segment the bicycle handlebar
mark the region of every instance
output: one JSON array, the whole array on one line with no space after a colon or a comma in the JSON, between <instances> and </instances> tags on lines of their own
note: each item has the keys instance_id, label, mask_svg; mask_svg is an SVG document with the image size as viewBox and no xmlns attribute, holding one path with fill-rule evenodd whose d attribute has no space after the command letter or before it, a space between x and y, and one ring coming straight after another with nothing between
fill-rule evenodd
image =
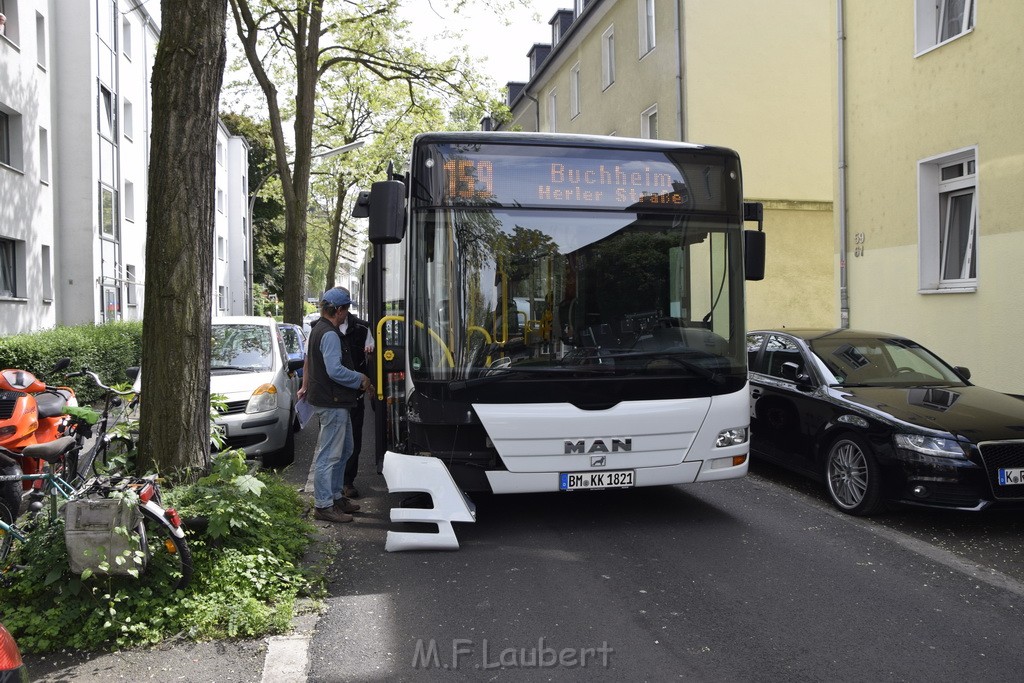
<instances>
[{"instance_id":1,"label":"bicycle handlebar","mask_svg":"<svg viewBox=\"0 0 1024 683\"><path fill-rule=\"evenodd\" d=\"M83 366L81 370L76 372L68 373L65 377L70 378L85 376L89 376L98 387L106 391L119 396L128 396L136 393L131 390L121 391L104 384L101 380L97 373L90 370L87 366Z\"/></svg>"}]
</instances>

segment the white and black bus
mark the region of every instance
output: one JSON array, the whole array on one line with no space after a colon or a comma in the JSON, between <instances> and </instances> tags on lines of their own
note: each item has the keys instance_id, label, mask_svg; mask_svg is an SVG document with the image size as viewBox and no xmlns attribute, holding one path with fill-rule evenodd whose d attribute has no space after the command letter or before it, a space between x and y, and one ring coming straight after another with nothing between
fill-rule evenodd
<instances>
[{"instance_id":1,"label":"white and black bus","mask_svg":"<svg viewBox=\"0 0 1024 683\"><path fill-rule=\"evenodd\" d=\"M462 490L504 493L654 486L736 478L747 473L749 408L745 339L744 280L763 278L764 248L760 204L744 204L739 156L727 148L649 140L555 134L473 132L419 134L407 172L377 183L361 195L354 214L368 217L372 257L366 266L367 318L376 325L378 406L375 415L379 464L386 451L439 458ZM758 220L758 230L744 230L744 220Z\"/></svg>"}]
</instances>

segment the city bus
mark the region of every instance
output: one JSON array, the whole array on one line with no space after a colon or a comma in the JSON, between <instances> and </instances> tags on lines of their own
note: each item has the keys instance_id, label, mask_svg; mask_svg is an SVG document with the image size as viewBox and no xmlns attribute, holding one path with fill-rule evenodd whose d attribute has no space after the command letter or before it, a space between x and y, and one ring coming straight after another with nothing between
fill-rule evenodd
<instances>
[{"instance_id":1,"label":"city bus","mask_svg":"<svg viewBox=\"0 0 1024 683\"><path fill-rule=\"evenodd\" d=\"M439 459L462 492L514 493L616 489L742 478L748 468L749 420L744 301L745 280L763 278L765 244L759 204L744 203L739 156L728 148L673 142L582 135L482 131L420 134L414 140L409 166L360 194L353 215L369 217L370 257L364 270L368 316L377 334L375 422L379 470L390 454ZM745 220L757 220L757 230L745 229Z\"/></svg>"}]
</instances>

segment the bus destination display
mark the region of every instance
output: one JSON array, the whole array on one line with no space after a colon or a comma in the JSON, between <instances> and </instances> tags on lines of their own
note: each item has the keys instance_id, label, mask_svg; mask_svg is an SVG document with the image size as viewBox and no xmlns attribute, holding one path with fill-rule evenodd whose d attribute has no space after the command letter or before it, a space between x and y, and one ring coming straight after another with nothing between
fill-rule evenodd
<instances>
[{"instance_id":1,"label":"bus destination display","mask_svg":"<svg viewBox=\"0 0 1024 683\"><path fill-rule=\"evenodd\" d=\"M606 150L601 158L546 154L542 156L454 152L426 158L427 169L434 167L433 203L443 205L514 206L635 209L639 208L694 209L693 191L687 179L687 171L660 154L635 154L633 158L610 159ZM721 207L723 167L705 165L698 177L702 204L712 209ZM580 150L558 150L577 153Z\"/></svg>"}]
</instances>

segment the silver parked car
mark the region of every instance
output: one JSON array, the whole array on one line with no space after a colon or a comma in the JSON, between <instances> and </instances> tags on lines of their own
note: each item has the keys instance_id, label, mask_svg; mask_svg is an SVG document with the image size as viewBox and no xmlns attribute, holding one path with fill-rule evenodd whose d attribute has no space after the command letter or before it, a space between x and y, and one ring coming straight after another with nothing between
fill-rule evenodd
<instances>
[{"instance_id":1,"label":"silver parked car","mask_svg":"<svg viewBox=\"0 0 1024 683\"><path fill-rule=\"evenodd\" d=\"M215 421L225 430L226 447L243 449L250 458L260 457L265 467L283 467L294 461L295 395L300 385L296 371L302 368L302 360L289 360L277 322L271 317L227 316L213 319L211 329L211 394L226 395L227 407Z\"/></svg>"}]
</instances>

